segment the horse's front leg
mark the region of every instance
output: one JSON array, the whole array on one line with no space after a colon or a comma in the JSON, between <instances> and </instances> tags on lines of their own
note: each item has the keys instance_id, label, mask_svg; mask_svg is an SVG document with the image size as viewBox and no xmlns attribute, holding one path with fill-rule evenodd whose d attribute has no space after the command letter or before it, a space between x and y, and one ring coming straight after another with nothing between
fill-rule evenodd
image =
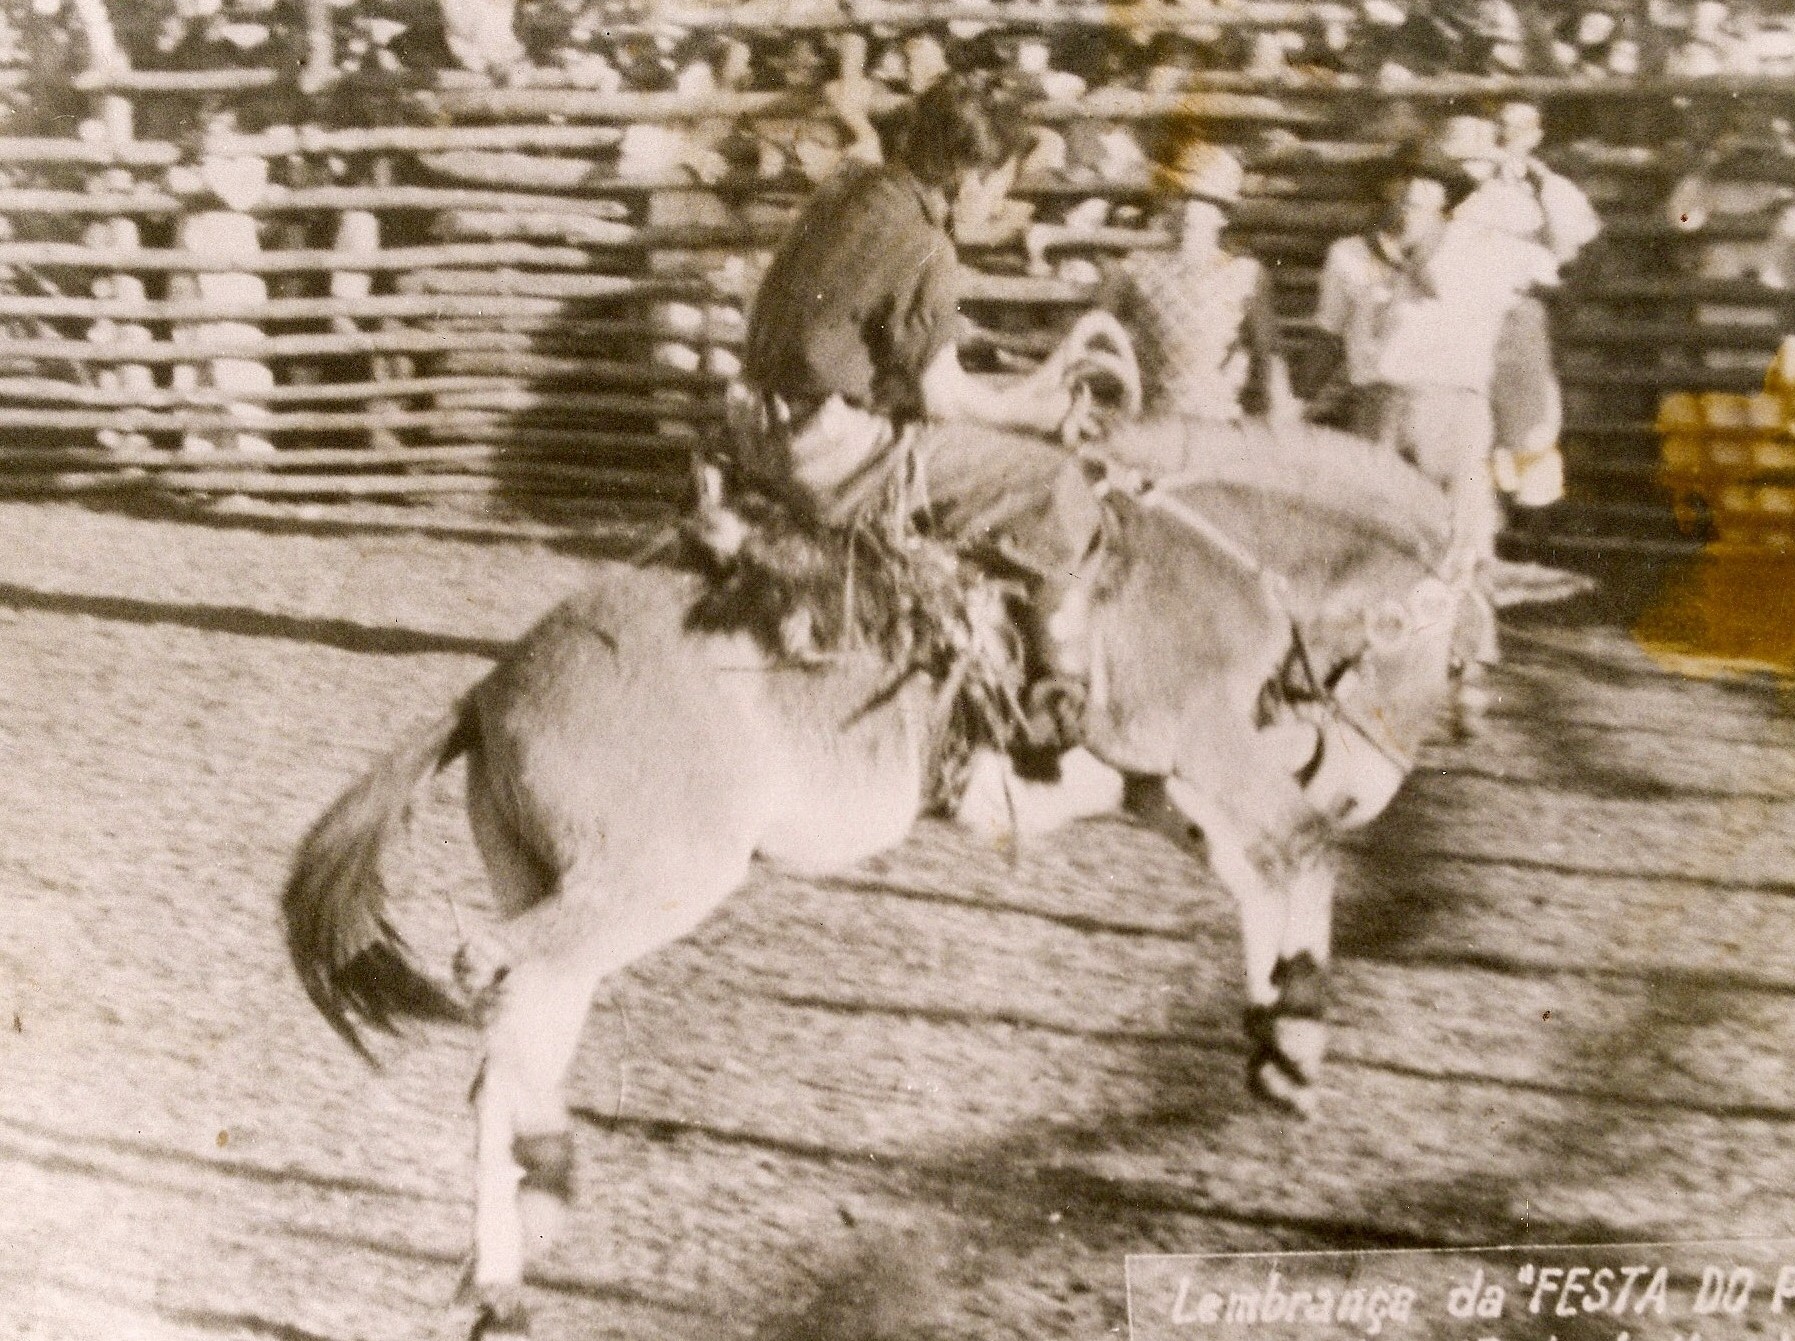
<instances>
[{"instance_id":1,"label":"horse's front leg","mask_svg":"<svg viewBox=\"0 0 1795 1341\"><path fill-rule=\"evenodd\" d=\"M1259 1094L1306 1116L1314 1112L1315 1086L1325 1050L1326 977L1334 880L1325 848L1306 831L1243 822L1235 804L1175 777L1166 783L1165 796L1179 814L1200 830L1207 862L1237 903L1241 923L1247 1002L1245 1021L1249 1042L1249 1080Z\"/></svg>"},{"instance_id":2,"label":"horse's front leg","mask_svg":"<svg viewBox=\"0 0 1795 1341\"><path fill-rule=\"evenodd\" d=\"M1257 1052L1253 1066L1254 1083L1265 1095L1307 1114L1313 1110L1314 1091L1327 1045L1326 1015L1335 869L1331 850L1317 839L1297 834L1273 876L1284 892L1285 918L1270 976L1274 995L1268 1013L1248 1012L1248 1031Z\"/></svg>"}]
</instances>

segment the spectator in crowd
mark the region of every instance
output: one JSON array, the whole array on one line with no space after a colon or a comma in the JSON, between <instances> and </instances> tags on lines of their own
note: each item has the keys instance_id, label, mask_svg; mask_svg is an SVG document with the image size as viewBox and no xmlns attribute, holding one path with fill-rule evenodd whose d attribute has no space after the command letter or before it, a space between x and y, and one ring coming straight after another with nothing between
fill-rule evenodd
<instances>
[{"instance_id":1,"label":"spectator in crowd","mask_svg":"<svg viewBox=\"0 0 1795 1341\"><path fill-rule=\"evenodd\" d=\"M1535 285L1556 282L1557 260L1542 243L1495 219L1495 201L1472 202L1479 185L1494 178L1504 156L1493 121L1469 116L1453 116L1423 153L1449 181L1449 216L1430 245L1418 249L1405 267L1384 315L1375 376L1380 389L1377 437L1414 463L1452 498L1455 548L1468 563L1492 561L1501 515L1492 477L1491 456L1495 434L1490 398L1499 337L1515 301Z\"/></svg>"},{"instance_id":2,"label":"spectator in crowd","mask_svg":"<svg viewBox=\"0 0 1795 1341\"><path fill-rule=\"evenodd\" d=\"M1197 420L1238 421L1249 408L1277 414L1295 411L1287 370L1279 350L1269 279L1259 261L1224 248L1221 237L1240 198L1244 173L1240 161L1220 146L1196 141L1185 146L1163 176L1166 185L1183 198L1176 210L1177 249L1170 251L1136 251L1117 263L1103 299L1134 335L1149 411Z\"/></svg>"},{"instance_id":3,"label":"spectator in crowd","mask_svg":"<svg viewBox=\"0 0 1795 1341\"><path fill-rule=\"evenodd\" d=\"M1562 497L1563 467L1557 444L1562 424L1562 395L1553 365L1548 319L1543 302L1532 292L1524 292L1511 305L1499 336L1491 392L1494 437L1492 465L1498 488L1527 506L1543 506ZM1459 213L1543 246L1559 266L1569 262L1601 231L1601 220L1580 188L1545 165L1535 154L1544 136L1538 109L1522 101L1504 104L1498 117L1500 158L1492 175L1461 205Z\"/></svg>"},{"instance_id":4,"label":"spectator in crowd","mask_svg":"<svg viewBox=\"0 0 1795 1341\"><path fill-rule=\"evenodd\" d=\"M1384 167L1377 186L1381 209L1371 227L1363 233L1339 239L1330 245L1321 271L1314 322L1317 329L1303 362L1300 391L1309 404L1309 418L1373 438L1380 431L1379 362L1383 321L1407 265L1419 250L1431 245L1445 221L1447 183L1437 175L1426 175L1407 153L1398 153Z\"/></svg>"}]
</instances>

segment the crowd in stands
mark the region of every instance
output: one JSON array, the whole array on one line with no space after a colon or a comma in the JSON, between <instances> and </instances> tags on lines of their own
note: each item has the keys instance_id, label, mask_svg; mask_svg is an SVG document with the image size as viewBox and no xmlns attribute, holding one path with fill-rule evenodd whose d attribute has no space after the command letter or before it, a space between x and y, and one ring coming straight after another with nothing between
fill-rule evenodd
<instances>
[{"instance_id":1,"label":"crowd in stands","mask_svg":"<svg viewBox=\"0 0 1795 1341\"><path fill-rule=\"evenodd\" d=\"M1348 76L1386 82L1448 74L1601 77L1795 74L1795 5L1787 0L1359 0L1315 7L1314 18L1280 27L1222 23L1172 32L1120 23L1103 30L1069 28L1046 44L1044 63L1066 91L1105 85L1170 88L1191 72L1219 71L1292 79ZM766 30L737 38L654 29L654 4L623 6L598 0L440 0L360 0L332 6L337 64L345 71L398 71L478 64L487 55L524 56L534 68L566 70L601 88L677 88L695 61L706 65L719 85L763 88L824 84L836 61L815 36ZM280 62L305 46L304 0L135 0L110 6L119 41L134 65L165 67ZM896 87L914 87L932 77L929 61L964 63L1015 54L1016 36L969 22L871 33L874 76ZM72 42L80 0L5 0L0 6L0 65L54 67ZM1018 27L1045 30L1043 10L1030 5Z\"/></svg>"}]
</instances>

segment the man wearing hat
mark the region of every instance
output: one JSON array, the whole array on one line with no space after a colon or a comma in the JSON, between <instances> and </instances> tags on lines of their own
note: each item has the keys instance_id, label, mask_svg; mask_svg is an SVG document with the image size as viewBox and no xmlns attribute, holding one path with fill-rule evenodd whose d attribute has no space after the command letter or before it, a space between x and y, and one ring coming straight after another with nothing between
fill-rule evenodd
<instances>
[{"instance_id":1,"label":"man wearing hat","mask_svg":"<svg viewBox=\"0 0 1795 1341\"><path fill-rule=\"evenodd\" d=\"M1482 189L1494 179L1503 156L1494 122L1472 116L1453 116L1421 154L1422 162L1448 180L1450 215L1433 242L1411 258L1394 290L1383 320L1374 377L1384 389L1377 436L1411 460L1452 497L1457 544L1474 561L1492 558L1501 515L1490 474L1494 429L1490 398L1498 344L1507 316L1521 295L1536 285L1556 283L1557 263L1551 252L1520 227L1526 213L1512 192Z\"/></svg>"},{"instance_id":2,"label":"man wearing hat","mask_svg":"<svg viewBox=\"0 0 1795 1341\"><path fill-rule=\"evenodd\" d=\"M1313 335L1302 362L1301 385L1311 420L1340 427L1363 437L1377 437L1381 420L1380 361L1384 318L1411 257L1432 244L1446 220L1447 186L1444 180L1419 169L1410 154L1399 153L1383 166L1376 188L1380 213L1366 231L1338 239L1329 246L1320 272Z\"/></svg>"},{"instance_id":3,"label":"man wearing hat","mask_svg":"<svg viewBox=\"0 0 1795 1341\"><path fill-rule=\"evenodd\" d=\"M1201 421L1232 422L1242 419L1250 390L1260 407L1276 415L1294 411L1286 366L1277 348L1275 317L1268 278L1258 260L1226 250L1220 239L1241 196L1244 173L1238 158L1219 146L1198 141L1183 146L1174 161L1157 174L1160 189L1182 198L1172 215L1177 244L1175 251L1138 251L1119 262L1104 299L1130 329L1141 365L1148 411Z\"/></svg>"},{"instance_id":4,"label":"man wearing hat","mask_svg":"<svg viewBox=\"0 0 1795 1341\"><path fill-rule=\"evenodd\" d=\"M902 466L908 427L930 421L967 421L1044 436L1059 431L1075 410L1074 397L1057 386L1050 394L1026 380L1002 386L963 373L957 357L959 269L951 227L969 221L952 217L968 200L1002 198L990 185L1012 173L1026 137L1018 111L984 75L944 74L916 99L891 164L846 166L810 199L773 258L752 308L744 351L745 395L737 396L738 418L759 420L739 434L747 472L796 488L828 522L845 522L875 499Z\"/></svg>"}]
</instances>

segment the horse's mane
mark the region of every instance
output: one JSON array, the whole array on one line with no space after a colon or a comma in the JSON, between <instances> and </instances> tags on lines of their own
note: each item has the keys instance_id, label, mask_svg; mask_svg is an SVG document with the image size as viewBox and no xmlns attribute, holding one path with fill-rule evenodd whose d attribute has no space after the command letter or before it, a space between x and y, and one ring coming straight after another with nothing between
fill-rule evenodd
<instances>
[{"instance_id":1,"label":"horse's mane","mask_svg":"<svg viewBox=\"0 0 1795 1341\"><path fill-rule=\"evenodd\" d=\"M1441 490L1391 450L1344 432L1304 423L1273 427L1262 421L1214 425L1177 419L1156 419L1123 425L1115 431L1116 454L1124 461L1149 461L1163 486L1231 486L1288 499L1307 514L1333 514L1339 521L1410 554L1424 567L1436 566L1446 552L1450 534L1449 506Z\"/></svg>"},{"instance_id":2,"label":"horse's mane","mask_svg":"<svg viewBox=\"0 0 1795 1341\"><path fill-rule=\"evenodd\" d=\"M1318 659L1328 664L1349 655L1361 634L1361 614L1383 600L1404 598L1423 576L1441 571L1450 540L1448 504L1443 492L1392 452L1345 433L1306 425L1272 428L1263 423L1213 425L1161 420L1142 422L1118 430L1115 455L1145 467L1155 482L1260 565L1285 578L1281 599ZM1158 539L1130 547L1133 561L1180 563L1173 538L1185 524L1150 507L1138 515Z\"/></svg>"},{"instance_id":3,"label":"horse's mane","mask_svg":"<svg viewBox=\"0 0 1795 1341\"><path fill-rule=\"evenodd\" d=\"M807 652L823 655L864 647L897 659L915 650L919 605L946 618L957 570L951 551L914 535L899 543L874 521L846 528L829 528L790 502L768 494L739 489L730 500L729 512L740 528L738 538L723 551L693 523L681 529L677 543L656 556L657 563L690 572L701 578L699 593L686 614L686 627L701 633L746 633L777 659L793 656L794 618L800 619Z\"/></svg>"}]
</instances>

